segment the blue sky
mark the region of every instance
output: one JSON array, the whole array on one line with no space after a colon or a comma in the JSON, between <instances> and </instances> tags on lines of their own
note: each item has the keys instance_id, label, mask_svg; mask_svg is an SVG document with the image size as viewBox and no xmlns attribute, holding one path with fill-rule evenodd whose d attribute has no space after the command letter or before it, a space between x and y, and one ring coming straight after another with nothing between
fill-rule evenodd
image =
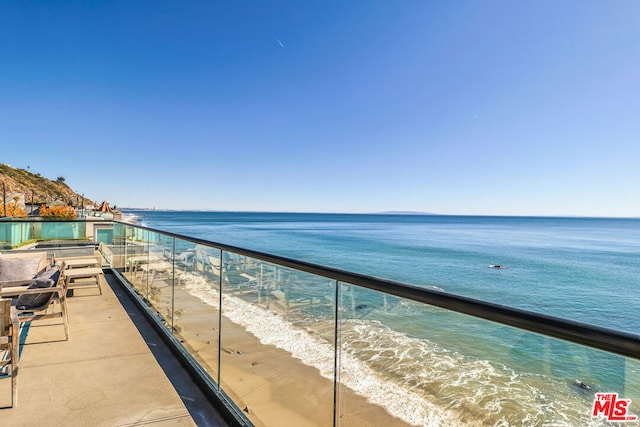
<instances>
[{"instance_id":1,"label":"blue sky","mask_svg":"<svg viewBox=\"0 0 640 427\"><path fill-rule=\"evenodd\" d=\"M640 216L640 2L636 1L163 1L20 1L0 2L0 161L54 179L62 175L73 189L97 201L105 199L118 206L186 209L325 212L423 211L447 214Z\"/></svg>"}]
</instances>

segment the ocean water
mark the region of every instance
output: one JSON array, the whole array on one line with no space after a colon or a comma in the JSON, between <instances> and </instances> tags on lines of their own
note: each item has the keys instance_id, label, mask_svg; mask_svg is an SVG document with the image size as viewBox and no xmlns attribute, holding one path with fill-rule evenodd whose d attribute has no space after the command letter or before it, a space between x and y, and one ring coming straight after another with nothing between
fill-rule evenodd
<instances>
[{"instance_id":1,"label":"ocean water","mask_svg":"<svg viewBox=\"0 0 640 427\"><path fill-rule=\"evenodd\" d=\"M640 332L640 219L436 216L145 211L132 211L145 226L417 285L636 334ZM381 303L379 294L351 288L351 296L364 311L346 319L342 328L342 341L346 343L342 363L360 379L341 378L346 385L366 396L373 397L372 389L385 389L387 398L380 404L414 425L470 424L503 425L597 425L602 421L589 416L595 391L615 392L633 401L633 411L640 410L640 373L638 362L441 310L395 299ZM311 315L288 326L302 330L321 320ZM575 385L576 378L590 385L589 391ZM318 343L309 343L309 354L318 349ZM506 268L496 270L488 266L500 264ZM295 356L304 361L304 354Z\"/></svg>"}]
</instances>

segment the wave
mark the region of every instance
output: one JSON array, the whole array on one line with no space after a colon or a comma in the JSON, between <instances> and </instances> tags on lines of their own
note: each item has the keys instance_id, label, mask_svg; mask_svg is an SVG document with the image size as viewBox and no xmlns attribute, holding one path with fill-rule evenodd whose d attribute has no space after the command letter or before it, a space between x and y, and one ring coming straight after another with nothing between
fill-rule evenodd
<instances>
[{"instance_id":1,"label":"wave","mask_svg":"<svg viewBox=\"0 0 640 427\"><path fill-rule=\"evenodd\" d=\"M224 315L233 322L241 326L258 338L262 344L275 346L290 353L293 357L305 364L317 368L322 376L332 381L334 380L334 347L324 340L294 326L275 313L233 296L223 295ZM343 354L340 359L340 383L365 397L371 402L386 409L390 414L412 425L421 426L440 426L452 419L455 415L428 402L414 392L405 390L380 379L378 375L364 363L351 355ZM205 279L187 272L181 279L189 293L207 304L217 308L219 297L218 291L210 287Z\"/></svg>"},{"instance_id":2,"label":"wave","mask_svg":"<svg viewBox=\"0 0 640 427\"><path fill-rule=\"evenodd\" d=\"M137 214L128 212L123 212L122 215L122 221L125 222L136 224L142 219L142 215Z\"/></svg>"},{"instance_id":3,"label":"wave","mask_svg":"<svg viewBox=\"0 0 640 427\"><path fill-rule=\"evenodd\" d=\"M418 426L469 425L598 425L597 421L589 417L591 399L573 390L571 382L566 379L513 371L508 367L451 351L426 339L412 338L375 320L347 319L340 322L340 338L339 373L340 383L408 424ZM255 336L262 344L274 346L287 352L306 365L314 367L327 379L334 381L334 348L332 340L326 340L304 327L298 327L279 314L231 295L223 294L222 298L225 316ZM184 272L181 280L188 292L213 308L218 306L219 294L203 277Z\"/></svg>"}]
</instances>

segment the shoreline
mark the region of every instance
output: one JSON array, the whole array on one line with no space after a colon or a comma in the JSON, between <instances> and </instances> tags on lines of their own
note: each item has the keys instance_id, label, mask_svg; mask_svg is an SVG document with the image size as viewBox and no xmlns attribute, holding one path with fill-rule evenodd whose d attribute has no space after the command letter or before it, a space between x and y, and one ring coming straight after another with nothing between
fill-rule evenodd
<instances>
[{"instance_id":1,"label":"shoreline","mask_svg":"<svg viewBox=\"0 0 640 427\"><path fill-rule=\"evenodd\" d=\"M256 426L279 425L314 426L333 425L334 383L321 374L317 368L307 365L287 351L270 344L265 344L257 337L242 326L223 315L222 326L220 381L223 390ZM176 314L174 325L175 334L216 382L218 377L218 310L192 294L184 283L175 286ZM411 425L392 415L384 408L375 404L347 387L343 386L338 391L342 406L340 421L359 427L386 425L390 427ZM157 310L168 319L167 310L170 306L171 286L164 281L155 280L150 297Z\"/></svg>"},{"instance_id":2,"label":"shoreline","mask_svg":"<svg viewBox=\"0 0 640 427\"><path fill-rule=\"evenodd\" d=\"M172 294L175 298L175 333L217 384L219 359L222 388L256 426L269 425L322 426L333 424L334 374L333 338L331 322L319 321L307 326L288 327L282 312L277 313L273 303L269 309L245 300L248 295L223 296L224 315L218 312L219 297L216 280L207 279L197 273L182 273L176 276L176 286L172 288L170 279L157 280L151 288L150 300L168 320ZM340 421L357 426L435 426L494 425L521 416L546 417L543 412L522 413L520 407L502 399L493 382L496 373L488 364L482 364L483 370L476 372L475 364L456 362L449 356L439 361L439 353L434 353L423 361L440 366L429 381L441 391L432 391L437 403L424 396L414 394L411 382L406 383L402 374L398 382L383 378L385 372L394 375L395 369L387 371L383 364L377 367L384 370L377 373L345 351L341 351L338 396ZM487 392L480 400L455 397L467 385L477 385L476 393ZM518 386L520 376L516 375L507 389L515 386L520 394L529 388ZM467 367L464 372L446 369L449 363ZM440 387L449 375L460 375L445 387ZM485 405L495 401L498 406L488 413ZM222 321L222 341L218 345L220 317ZM574 404L567 408L576 417Z\"/></svg>"}]
</instances>

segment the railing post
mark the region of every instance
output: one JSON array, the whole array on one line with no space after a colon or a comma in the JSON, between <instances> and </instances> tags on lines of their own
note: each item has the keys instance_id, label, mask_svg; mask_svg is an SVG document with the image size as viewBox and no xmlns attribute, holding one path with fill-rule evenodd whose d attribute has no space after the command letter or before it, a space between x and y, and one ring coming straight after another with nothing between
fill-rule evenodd
<instances>
[{"instance_id":1,"label":"railing post","mask_svg":"<svg viewBox=\"0 0 640 427\"><path fill-rule=\"evenodd\" d=\"M340 426L340 408L339 410L340 401L340 343L340 282L335 280L335 298L334 321L335 322L334 329L334 387L333 410L334 411L333 418L333 423L334 427Z\"/></svg>"},{"instance_id":2,"label":"railing post","mask_svg":"<svg viewBox=\"0 0 640 427\"><path fill-rule=\"evenodd\" d=\"M217 379L216 383L218 390L221 390L221 356L222 346L221 348L222 340L222 301L223 283L222 278L223 274L222 261L222 251L220 248L220 256L219 261L220 265L219 278L219 296L218 319L218 335L217 368Z\"/></svg>"},{"instance_id":3,"label":"railing post","mask_svg":"<svg viewBox=\"0 0 640 427\"><path fill-rule=\"evenodd\" d=\"M176 255L176 240L174 236L172 239L172 249L171 251L172 255L171 264L172 262L171 271L172 282L171 297L171 328L172 332L174 331L175 305L175 295L176 277L175 273L176 273L175 265Z\"/></svg>"}]
</instances>

